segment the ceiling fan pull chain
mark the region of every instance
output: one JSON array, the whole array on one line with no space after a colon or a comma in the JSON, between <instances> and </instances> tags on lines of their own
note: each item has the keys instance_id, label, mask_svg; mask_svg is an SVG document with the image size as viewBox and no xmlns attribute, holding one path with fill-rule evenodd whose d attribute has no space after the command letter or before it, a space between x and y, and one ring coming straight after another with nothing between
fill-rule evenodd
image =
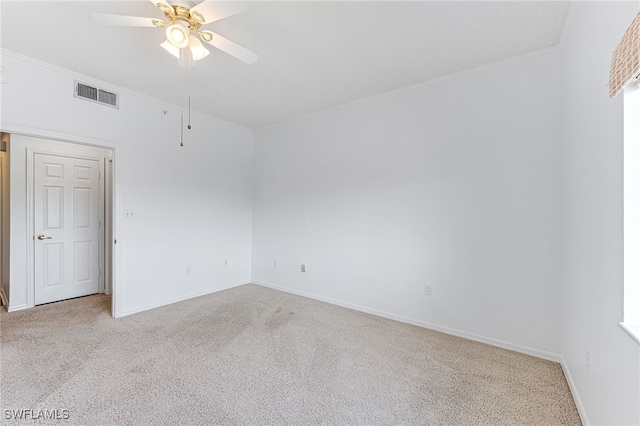
<instances>
[{"instance_id":1,"label":"ceiling fan pull chain","mask_svg":"<svg viewBox=\"0 0 640 426\"><path fill-rule=\"evenodd\" d=\"M191 114L190 100L191 102L190 96L192 84L191 85L192 81L191 69L192 59L190 55L189 59L189 63L188 76L189 79L188 84L188 124L187 128L190 130L192 128L191 123Z\"/></svg>"},{"instance_id":2,"label":"ceiling fan pull chain","mask_svg":"<svg viewBox=\"0 0 640 426\"><path fill-rule=\"evenodd\" d=\"M181 91L181 114L180 135L180 146L182 147L184 146L183 142L184 130L184 56L182 48L180 51L180 55L179 59L180 63L180 69Z\"/></svg>"}]
</instances>

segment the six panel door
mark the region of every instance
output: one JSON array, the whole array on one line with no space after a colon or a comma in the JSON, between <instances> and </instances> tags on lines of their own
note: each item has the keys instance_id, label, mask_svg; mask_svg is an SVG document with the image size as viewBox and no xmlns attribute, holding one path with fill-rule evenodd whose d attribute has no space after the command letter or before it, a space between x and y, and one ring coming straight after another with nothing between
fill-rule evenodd
<instances>
[{"instance_id":1,"label":"six panel door","mask_svg":"<svg viewBox=\"0 0 640 426\"><path fill-rule=\"evenodd\" d=\"M35 238L35 305L98 293L99 289L99 235L100 229L99 216L99 161L54 155L36 154L34 158Z\"/></svg>"}]
</instances>

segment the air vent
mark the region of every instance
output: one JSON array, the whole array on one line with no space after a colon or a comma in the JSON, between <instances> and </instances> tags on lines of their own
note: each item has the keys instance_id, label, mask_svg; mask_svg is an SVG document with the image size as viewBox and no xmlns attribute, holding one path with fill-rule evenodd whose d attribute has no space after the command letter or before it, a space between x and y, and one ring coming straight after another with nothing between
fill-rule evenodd
<instances>
[{"instance_id":1,"label":"air vent","mask_svg":"<svg viewBox=\"0 0 640 426\"><path fill-rule=\"evenodd\" d=\"M115 107L118 107L118 95L114 93L108 92L103 90L99 90L98 95L98 101Z\"/></svg>"},{"instance_id":2,"label":"air vent","mask_svg":"<svg viewBox=\"0 0 640 426\"><path fill-rule=\"evenodd\" d=\"M109 106L119 108L119 95L115 93L111 92L95 87L76 81L75 80L74 96L77 98L87 100Z\"/></svg>"}]
</instances>

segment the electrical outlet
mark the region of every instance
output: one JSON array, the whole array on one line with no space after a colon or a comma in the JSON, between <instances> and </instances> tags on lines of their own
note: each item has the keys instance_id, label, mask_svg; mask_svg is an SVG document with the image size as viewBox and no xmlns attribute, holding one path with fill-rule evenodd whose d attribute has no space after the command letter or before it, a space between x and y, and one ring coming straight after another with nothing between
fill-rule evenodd
<instances>
[{"instance_id":1,"label":"electrical outlet","mask_svg":"<svg viewBox=\"0 0 640 426\"><path fill-rule=\"evenodd\" d=\"M424 289L424 294L428 296L431 296L432 294L432 287L428 285L425 284Z\"/></svg>"},{"instance_id":2,"label":"electrical outlet","mask_svg":"<svg viewBox=\"0 0 640 426\"><path fill-rule=\"evenodd\" d=\"M273 267L277 269L279 266L278 260L274 260L273 263Z\"/></svg>"},{"instance_id":3,"label":"electrical outlet","mask_svg":"<svg viewBox=\"0 0 640 426\"><path fill-rule=\"evenodd\" d=\"M301 272L304 273L306 272L306 268L305 264L301 264Z\"/></svg>"},{"instance_id":4,"label":"electrical outlet","mask_svg":"<svg viewBox=\"0 0 640 426\"><path fill-rule=\"evenodd\" d=\"M592 364L591 355L589 351L586 351L585 360L586 367L587 371L591 371L592 368Z\"/></svg>"},{"instance_id":5,"label":"electrical outlet","mask_svg":"<svg viewBox=\"0 0 640 426\"><path fill-rule=\"evenodd\" d=\"M131 209L126 209L123 211L124 217L124 219L134 219L135 217L135 211Z\"/></svg>"},{"instance_id":6,"label":"electrical outlet","mask_svg":"<svg viewBox=\"0 0 640 426\"><path fill-rule=\"evenodd\" d=\"M224 267L228 267L228 259L224 259Z\"/></svg>"}]
</instances>

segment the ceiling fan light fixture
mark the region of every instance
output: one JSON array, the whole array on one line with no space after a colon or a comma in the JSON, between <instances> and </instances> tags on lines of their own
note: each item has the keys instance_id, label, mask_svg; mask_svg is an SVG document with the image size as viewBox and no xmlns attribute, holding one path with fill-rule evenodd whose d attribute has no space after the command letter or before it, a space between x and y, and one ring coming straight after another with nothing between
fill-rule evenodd
<instances>
[{"instance_id":1,"label":"ceiling fan light fixture","mask_svg":"<svg viewBox=\"0 0 640 426\"><path fill-rule=\"evenodd\" d=\"M202 44L199 39L193 36L189 36L189 47L194 61L197 61L206 57L210 53Z\"/></svg>"},{"instance_id":2,"label":"ceiling fan light fixture","mask_svg":"<svg viewBox=\"0 0 640 426\"><path fill-rule=\"evenodd\" d=\"M183 25L177 23L171 25L167 27L166 31L167 41L177 48L182 48L187 46L189 42L189 35L186 29Z\"/></svg>"},{"instance_id":3,"label":"ceiling fan light fixture","mask_svg":"<svg viewBox=\"0 0 640 426\"><path fill-rule=\"evenodd\" d=\"M179 59L180 57L180 48L179 48L175 46L167 40L164 41L164 42L159 45L162 47L168 52L174 56Z\"/></svg>"}]
</instances>

